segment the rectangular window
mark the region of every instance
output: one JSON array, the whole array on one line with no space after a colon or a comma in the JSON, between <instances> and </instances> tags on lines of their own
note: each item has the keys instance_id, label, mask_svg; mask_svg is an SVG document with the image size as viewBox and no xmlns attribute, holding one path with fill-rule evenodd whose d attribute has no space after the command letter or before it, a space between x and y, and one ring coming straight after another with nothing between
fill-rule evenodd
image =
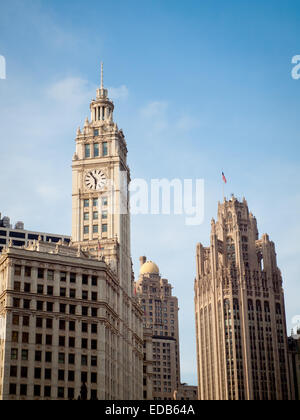
<instances>
[{"instance_id":1,"label":"rectangular window","mask_svg":"<svg viewBox=\"0 0 300 420\"><path fill-rule=\"evenodd\" d=\"M59 345L60 347L64 347L65 345L65 336L59 336Z\"/></svg>"},{"instance_id":2,"label":"rectangular window","mask_svg":"<svg viewBox=\"0 0 300 420\"><path fill-rule=\"evenodd\" d=\"M98 200L99 199L95 198L93 200L93 207L98 207Z\"/></svg>"},{"instance_id":3,"label":"rectangular window","mask_svg":"<svg viewBox=\"0 0 300 420\"><path fill-rule=\"evenodd\" d=\"M21 267L20 265L16 265L14 269L14 272L15 276L20 276L21 274Z\"/></svg>"},{"instance_id":4,"label":"rectangular window","mask_svg":"<svg viewBox=\"0 0 300 420\"><path fill-rule=\"evenodd\" d=\"M94 211L96 212L93 212L93 220L98 220L99 216L99 215L98 211Z\"/></svg>"},{"instance_id":5,"label":"rectangular window","mask_svg":"<svg viewBox=\"0 0 300 420\"><path fill-rule=\"evenodd\" d=\"M21 283L16 281L14 283L14 291L15 291L19 292L21 289Z\"/></svg>"},{"instance_id":6,"label":"rectangular window","mask_svg":"<svg viewBox=\"0 0 300 420\"><path fill-rule=\"evenodd\" d=\"M102 197L102 206L105 207L108 205L108 198L106 197Z\"/></svg>"},{"instance_id":7,"label":"rectangular window","mask_svg":"<svg viewBox=\"0 0 300 420\"><path fill-rule=\"evenodd\" d=\"M65 282L66 282L67 274L66 272L61 272L60 275L60 281Z\"/></svg>"},{"instance_id":8,"label":"rectangular window","mask_svg":"<svg viewBox=\"0 0 300 420\"><path fill-rule=\"evenodd\" d=\"M94 157L99 157L99 145L100 144L96 143L94 145Z\"/></svg>"},{"instance_id":9,"label":"rectangular window","mask_svg":"<svg viewBox=\"0 0 300 420\"><path fill-rule=\"evenodd\" d=\"M36 397L40 397L41 393L41 386L39 385L34 385L34 396Z\"/></svg>"},{"instance_id":10,"label":"rectangular window","mask_svg":"<svg viewBox=\"0 0 300 420\"><path fill-rule=\"evenodd\" d=\"M70 289L69 295L70 293L70 298L76 298L76 290L74 289Z\"/></svg>"},{"instance_id":11,"label":"rectangular window","mask_svg":"<svg viewBox=\"0 0 300 420\"><path fill-rule=\"evenodd\" d=\"M23 316L23 326L28 327L30 322L30 318L27 316Z\"/></svg>"},{"instance_id":12,"label":"rectangular window","mask_svg":"<svg viewBox=\"0 0 300 420\"><path fill-rule=\"evenodd\" d=\"M98 282L98 280L97 276L92 276L92 286L97 286Z\"/></svg>"},{"instance_id":13,"label":"rectangular window","mask_svg":"<svg viewBox=\"0 0 300 420\"><path fill-rule=\"evenodd\" d=\"M108 225L107 224L103 224L102 227L102 233L107 233L108 231Z\"/></svg>"},{"instance_id":14,"label":"rectangular window","mask_svg":"<svg viewBox=\"0 0 300 420\"><path fill-rule=\"evenodd\" d=\"M15 331L13 331L12 334L12 342L17 343L18 343L18 341L19 333Z\"/></svg>"},{"instance_id":15,"label":"rectangular window","mask_svg":"<svg viewBox=\"0 0 300 420\"><path fill-rule=\"evenodd\" d=\"M48 270L47 275L47 280L49 281L53 281L54 279L54 270Z\"/></svg>"},{"instance_id":16,"label":"rectangular window","mask_svg":"<svg viewBox=\"0 0 300 420\"><path fill-rule=\"evenodd\" d=\"M11 349L11 360L17 360L18 358L18 349Z\"/></svg>"},{"instance_id":17,"label":"rectangular window","mask_svg":"<svg viewBox=\"0 0 300 420\"><path fill-rule=\"evenodd\" d=\"M98 129L94 129L94 135L95 137L99 136L99 130Z\"/></svg>"},{"instance_id":18,"label":"rectangular window","mask_svg":"<svg viewBox=\"0 0 300 420\"><path fill-rule=\"evenodd\" d=\"M84 202L84 208L88 208L89 206L89 199L85 199Z\"/></svg>"},{"instance_id":19,"label":"rectangular window","mask_svg":"<svg viewBox=\"0 0 300 420\"><path fill-rule=\"evenodd\" d=\"M42 284L38 284L37 287L37 293L39 294L43 294L44 290L44 286Z\"/></svg>"},{"instance_id":20,"label":"rectangular window","mask_svg":"<svg viewBox=\"0 0 300 420\"><path fill-rule=\"evenodd\" d=\"M9 389L10 396L11 395L16 395L17 393L17 385L15 384L10 384Z\"/></svg>"},{"instance_id":21,"label":"rectangular window","mask_svg":"<svg viewBox=\"0 0 300 420\"><path fill-rule=\"evenodd\" d=\"M53 296L53 286L47 286L47 295L52 296Z\"/></svg>"},{"instance_id":22,"label":"rectangular window","mask_svg":"<svg viewBox=\"0 0 300 420\"><path fill-rule=\"evenodd\" d=\"M76 283L76 273L70 273L70 283Z\"/></svg>"},{"instance_id":23,"label":"rectangular window","mask_svg":"<svg viewBox=\"0 0 300 420\"><path fill-rule=\"evenodd\" d=\"M31 275L31 267L26 266L25 269L25 277L30 277Z\"/></svg>"},{"instance_id":24,"label":"rectangular window","mask_svg":"<svg viewBox=\"0 0 300 420\"><path fill-rule=\"evenodd\" d=\"M13 325L17 325L18 327L19 323L19 316L14 314L13 317Z\"/></svg>"},{"instance_id":25,"label":"rectangular window","mask_svg":"<svg viewBox=\"0 0 300 420\"><path fill-rule=\"evenodd\" d=\"M86 212L84 214L84 221L89 221L89 214L90 213Z\"/></svg>"},{"instance_id":26,"label":"rectangular window","mask_svg":"<svg viewBox=\"0 0 300 420\"><path fill-rule=\"evenodd\" d=\"M102 219L105 220L108 218L108 212L107 211L103 211L102 214Z\"/></svg>"},{"instance_id":27,"label":"rectangular window","mask_svg":"<svg viewBox=\"0 0 300 420\"><path fill-rule=\"evenodd\" d=\"M89 226L84 226L84 235L88 235L89 233Z\"/></svg>"},{"instance_id":28,"label":"rectangular window","mask_svg":"<svg viewBox=\"0 0 300 420\"><path fill-rule=\"evenodd\" d=\"M88 285L88 275L84 274L82 276L82 284L84 285Z\"/></svg>"},{"instance_id":29,"label":"rectangular window","mask_svg":"<svg viewBox=\"0 0 300 420\"><path fill-rule=\"evenodd\" d=\"M59 353L58 358L58 363L60 364L64 364L65 362L65 354L63 353Z\"/></svg>"},{"instance_id":30,"label":"rectangular window","mask_svg":"<svg viewBox=\"0 0 300 420\"><path fill-rule=\"evenodd\" d=\"M45 386L44 389L44 397L51 397L51 387L49 386Z\"/></svg>"},{"instance_id":31,"label":"rectangular window","mask_svg":"<svg viewBox=\"0 0 300 420\"><path fill-rule=\"evenodd\" d=\"M85 158L90 158L90 150L91 152L90 148L90 144L86 144L85 147Z\"/></svg>"},{"instance_id":32,"label":"rectangular window","mask_svg":"<svg viewBox=\"0 0 300 420\"><path fill-rule=\"evenodd\" d=\"M38 279L44 279L44 269L42 268L38 268Z\"/></svg>"},{"instance_id":33,"label":"rectangular window","mask_svg":"<svg viewBox=\"0 0 300 420\"><path fill-rule=\"evenodd\" d=\"M20 387L20 395L22 396L26 396L27 394L27 385L23 384L21 384Z\"/></svg>"},{"instance_id":34,"label":"rectangular window","mask_svg":"<svg viewBox=\"0 0 300 420\"><path fill-rule=\"evenodd\" d=\"M45 362L48 363L52 363L52 353L50 352L46 352L45 355Z\"/></svg>"},{"instance_id":35,"label":"rectangular window","mask_svg":"<svg viewBox=\"0 0 300 420\"><path fill-rule=\"evenodd\" d=\"M93 225L93 233L98 233L98 225Z\"/></svg>"},{"instance_id":36,"label":"rectangular window","mask_svg":"<svg viewBox=\"0 0 300 420\"><path fill-rule=\"evenodd\" d=\"M102 154L103 156L107 156L108 154L108 144L109 143L106 142L102 143Z\"/></svg>"},{"instance_id":37,"label":"rectangular window","mask_svg":"<svg viewBox=\"0 0 300 420\"><path fill-rule=\"evenodd\" d=\"M42 352L40 351L35 351L35 361L37 362L41 362L42 360Z\"/></svg>"}]
</instances>

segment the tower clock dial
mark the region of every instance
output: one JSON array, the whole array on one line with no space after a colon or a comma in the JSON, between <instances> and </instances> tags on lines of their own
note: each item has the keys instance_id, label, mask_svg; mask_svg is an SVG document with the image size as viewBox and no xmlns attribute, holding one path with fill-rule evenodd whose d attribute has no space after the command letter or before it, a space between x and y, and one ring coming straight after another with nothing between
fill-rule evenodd
<instances>
[{"instance_id":1,"label":"tower clock dial","mask_svg":"<svg viewBox=\"0 0 300 420\"><path fill-rule=\"evenodd\" d=\"M85 184L87 188L91 190L98 191L104 188L107 182L105 174L100 170L95 169L88 172L85 177Z\"/></svg>"}]
</instances>

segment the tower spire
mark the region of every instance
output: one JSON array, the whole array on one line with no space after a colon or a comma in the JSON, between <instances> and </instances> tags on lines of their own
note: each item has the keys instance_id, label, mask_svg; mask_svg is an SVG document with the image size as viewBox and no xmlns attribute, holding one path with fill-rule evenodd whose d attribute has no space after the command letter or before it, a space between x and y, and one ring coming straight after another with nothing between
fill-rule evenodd
<instances>
[{"instance_id":1,"label":"tower spire","mask_svg":"<svg viewBox=\"0 0 300 420\"><path fill-rule=\"evenodd\" d=\"M105 89L104 88L103 79L103 62L101 62L101 90Z\"/></svg>"}]
</instances>

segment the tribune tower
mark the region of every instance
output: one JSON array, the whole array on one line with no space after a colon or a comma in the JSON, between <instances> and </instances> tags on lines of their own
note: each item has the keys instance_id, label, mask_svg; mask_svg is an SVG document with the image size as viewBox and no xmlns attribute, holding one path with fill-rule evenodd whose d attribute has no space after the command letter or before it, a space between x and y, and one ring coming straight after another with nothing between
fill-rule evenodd
<instances>
[{"instance_id":1,"label":"tribune tower","mask_svg":"<svg viewBox=\"0 0 300 420\"><path fill-rule=\"evenodd\" d=\"M127 163L127 147L123 131L118 129L117 124L113 120L114 103L108 98L108 93L103 84L103 64L101 70L101 86L97 91L96 98L90 103L91 119L86 118L83 130L78 127L76 139L76 151L73 158L72 169L73 173L72 186L72 239L74 243L80 245L83 250L87 250L96 257L100 254L117 274L120 280L120 284L131 297L132 293L132 268L130 246L130 223L128 189L128 185L130 181L130 173Z\"/></svg>"}]
</instances>

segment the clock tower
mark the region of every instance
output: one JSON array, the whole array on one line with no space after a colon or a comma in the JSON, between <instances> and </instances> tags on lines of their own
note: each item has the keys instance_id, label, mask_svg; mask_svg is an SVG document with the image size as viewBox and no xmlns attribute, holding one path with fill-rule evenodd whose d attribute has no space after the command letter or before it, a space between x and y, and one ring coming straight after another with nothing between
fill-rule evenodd
<instances>
[{"instance_id":1,"label":"clock tower","mask_svg":"<svg viewBox=\"0 0 300 420\"><path fill-rule=\"evenodd\" d=\"M76 139L76 149L72 164L72 239L73 243L80 246L82 250L88 251L93 257L105 259L117 276L124 291L130 296L132 295L132 269L130 243L130 224L128 186L130 179L130 173L127 163L127 147L124 135L113 119L114 104L108 97L108 93L103 84L103 63L101 69L101 86L97 90L96 99L91 100L90 109L91 113L90 120L86 118L83 129L78 128Z\"/></svg>"}]
</instances>

